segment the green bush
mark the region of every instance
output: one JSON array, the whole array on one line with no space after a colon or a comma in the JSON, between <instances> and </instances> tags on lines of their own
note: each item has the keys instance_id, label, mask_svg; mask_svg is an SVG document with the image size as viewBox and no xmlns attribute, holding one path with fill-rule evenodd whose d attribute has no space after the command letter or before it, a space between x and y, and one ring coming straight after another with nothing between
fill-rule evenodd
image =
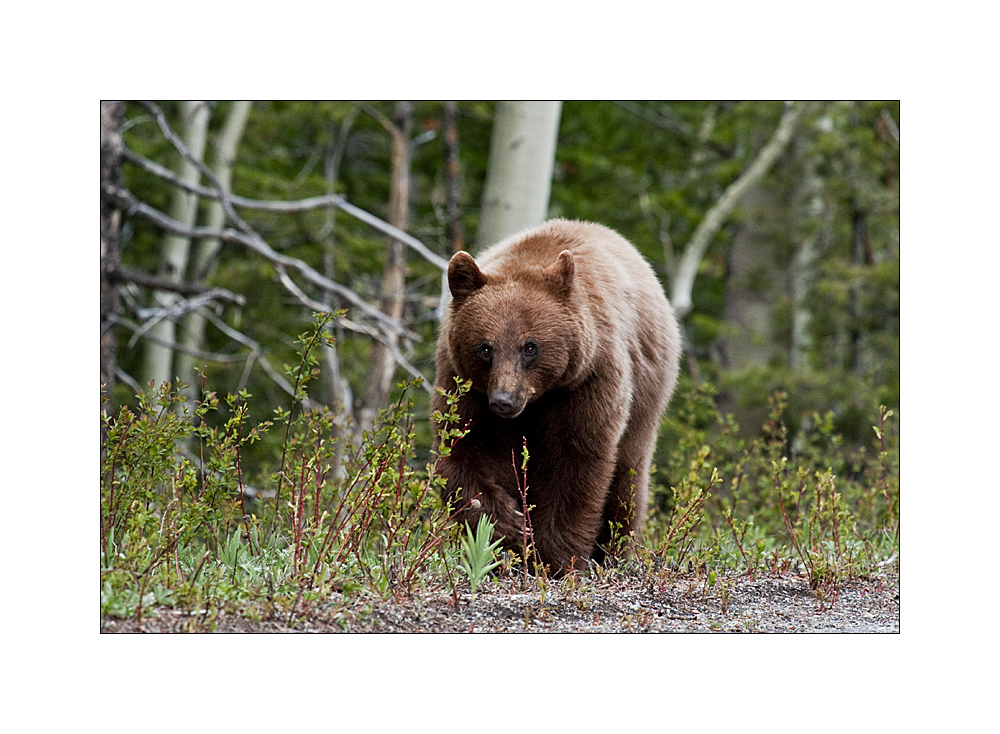
<instances>
[{"instance_id":1,"label":"green bush","mask_svg":"<svg viewBox=\"0 0 1000 734\"><path fill-rule=\"evenodd\" d=\"M325 338L328 315L298 338L299 362L287 368L296 395L290 407L273 410L273 420L254 423L248 418L252 396L244 392L221 399L207 391L193 407L186 405L181 390L165 385L106 418L101 467L101 617L141 617L149 607L169 606L200 611L207 626L222 609L253 616L281 613L293 621L320 605L362 593L378 599L407 596L429 584L449 587L457 605L459 585L475 594L490 572L512 574L510 563L498 563L489 526L460 530L443 498L439 464L462 434L454 408L465 384L449 396L438 455L419 463L411 393L416 383L400 386L401 398L381 414L374 429L356 441L340 429L331 410L307 402L308 385L319 374L314 352ZM820 595L835 594L841 580L871 574L899 553L899 449L891 411L880 410L871 446L853 446L839 437L832 414L803 416L793 436L786 427L787 398L780 392L769 397L767 418L757 436L742 436L734 419L719 412L712 386L683 387L662 429L652 475L649 525L631 560L605 564L599 574L703 571L713 583L719 573L803 572ZM247 481L243 464L244 449L267 434L281 436L267 469ZM534 569L543 595L550 584L543 569Z\"/></svg>"}]
</instances>

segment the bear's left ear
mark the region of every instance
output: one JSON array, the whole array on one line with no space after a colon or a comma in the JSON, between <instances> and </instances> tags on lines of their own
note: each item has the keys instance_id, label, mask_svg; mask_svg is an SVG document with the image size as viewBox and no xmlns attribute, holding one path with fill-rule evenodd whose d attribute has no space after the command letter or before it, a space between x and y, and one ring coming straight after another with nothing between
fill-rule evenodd
<instances>
[{"instance_id":1,"label":"bear's left ear","mask_svg":"<svg viewBox=\"0 0 1000 734\"><path fill-rule=\"evenodd\" d=\"M563 250L559 255L556 261L543 270L543 277L554 287L558 294L564 297L569 295L572 291L575 271L575 263L573 253L569 250Z\"/></svg>"},{"instance_id":2,"label":"bear's left ear","mask_svg":"<svg viewBox=\"0 0 1000 734\"><path fill-rule=\"evenodd\" d=\"M486 276L482 272L473 258L466 251L460 251L451 258L448 269L449 286L454 302L459 304L486 284Z\"/></svg>"}]
</instances>

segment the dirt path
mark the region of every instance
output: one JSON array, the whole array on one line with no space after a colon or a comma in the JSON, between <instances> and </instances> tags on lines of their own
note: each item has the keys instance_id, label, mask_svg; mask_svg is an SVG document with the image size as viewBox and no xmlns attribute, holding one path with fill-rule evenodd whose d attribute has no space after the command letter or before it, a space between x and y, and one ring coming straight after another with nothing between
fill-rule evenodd
<instances>
[{"instance_id":1,"label":"dirt path","mask_svg":"<svg viewBox=\"0 0 1000 734\"><path fill-rule=\"evenodd\" d=\"M297 618L260 609L256 620L233 614L192 614L166 609L156 610L156 616L146 615L141 624L133 620L102 620L101 632L171 632L194 631L239 632L377 632L390 633L457 632L835 632L891 633L900 631L899 575L843 583L835 598L821 599L811 591L805 578L789 574L720 580L707 591L704 578L680 576L668 583L639 585L620 581L612 585L586 579L574 585L553 584L543 597L538 586L523 593L512 580L484 583L471 605L468 593L460 595L457 610L450 589L424 591L408 599L387 602L363 597L344 599L336 595L328 603L300 611Z\"/></svg>"}]
</instances>

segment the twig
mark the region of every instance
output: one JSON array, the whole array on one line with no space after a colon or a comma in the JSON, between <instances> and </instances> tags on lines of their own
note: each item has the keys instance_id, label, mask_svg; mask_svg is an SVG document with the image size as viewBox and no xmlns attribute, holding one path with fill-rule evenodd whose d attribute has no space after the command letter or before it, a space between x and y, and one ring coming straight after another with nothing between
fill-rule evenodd
<instances>
[{"instance_id":1,"label":"twig","mask_svg":"<svg viewBox=\"0 0 1000 734\"><path fill-rule=\"evenodd\" d=\"M167 305L159 307L138 309L137 315L143 322L141 327L130 340L130 347L157 323L166 318L176 319L188 312L194 311L213 301L217 294L210 289L191 299L178 298Z\"/></svg>"}]
</instances>

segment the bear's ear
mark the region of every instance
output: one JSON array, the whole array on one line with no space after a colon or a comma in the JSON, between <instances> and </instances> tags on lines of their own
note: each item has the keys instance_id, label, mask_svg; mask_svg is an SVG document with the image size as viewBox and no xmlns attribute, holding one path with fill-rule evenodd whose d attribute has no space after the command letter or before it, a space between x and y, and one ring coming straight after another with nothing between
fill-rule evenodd
<instances>
[{"instance_id":1,"label":"bear's ear","mask_svg":"<svg viewBox=\"0 0 1000 734\"><path fill-rule=\"evenodd\" d=\"M474 259L466 251L460 251L451 258L448 269L448 276L449 286L453 299L456 304L460 303L485 285L486 277L479 268Z\"/></svg>"},{"instance_id":2,"label":"bear's ear","mask_svg":"<svg viewBox=\"0 0 1000 734\"><path fill-rule=\"evenodd\" d=\"M559 255L556 261L543 270L543 276L555 289L558 294L565 297L572 292L575 270L574 256L570 250L563 250Z\"/></svg>"}]
</instances>

